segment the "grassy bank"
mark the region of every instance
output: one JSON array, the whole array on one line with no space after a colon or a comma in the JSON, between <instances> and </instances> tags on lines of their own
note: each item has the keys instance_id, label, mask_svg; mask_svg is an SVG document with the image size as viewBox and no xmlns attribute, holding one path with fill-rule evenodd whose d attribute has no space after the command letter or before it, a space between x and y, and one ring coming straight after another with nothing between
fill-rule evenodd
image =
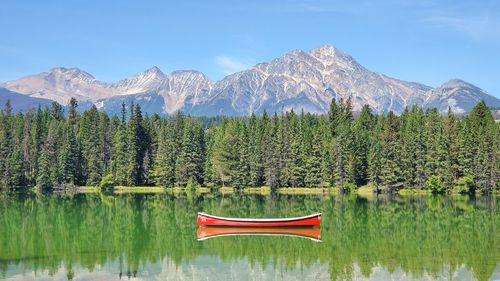
<instances>
[{"instance_id":1,"label":"grassy bank","mask_svg":"<svg viewBox=\"0 0 500 281\"><path fill-rule=\"evenodd\" d=\"M402 189L398 191L398 194L402 196L422 195L432 195L432 191L431 190L417 189L409 188L411 189Z\"/></svg>"},{"instance_id":2,"label":"grassy bank","mask_svg":"<svg viewBox=\"0 0 500 281\"><path fill-rule=\"evenodd\" d=\"M152 193L164 193L181 194L185 193L206 194L211 193L225 195L231 195L238 192L234 187L228 187L228 186L217 188L212 193L210 187L197 187L191 190L179 187L169 188L158 186L115 186L113 191L118 194L127 193L141 193L145 194ZM341 193L340 189L335 187L321 188L293 187L285 187L276 189L277 194L288 195L333 195ZM271 194L271 188L268 186L264 186L260 187L244 188L238 191L242 194L252 194L263 195L265 196ZM410 188L408 189L402 189L397 192L401 196L413 196L432 195L432 191L427 189L416 189ZM375 196L374 187L367 185L356 189L356 194L363 197L369 198ZM81 186L76 188L77 193L95 193L100 192L100 188L93 186ZM500 190L493 190L492 195L497 197L500 196ZM452 195L460 194L452 191L449 193ZM475 195L482 195L479 191Z\"/></svg>"},{"instance_id":3,"label":"grassy bank","mask_svg":"<svg viewBox=\"0 0 500 281\"><path fill-rule=\"evenodd\" d=\"M81 186L76 188L78 193L95 193L100 191L100 188L96 186Z\"/></svg>"},{"instance_id":4,"label":"grassy bank","mask_svg":"<svg viewBox=\"0 0 500 281\"><path fill-rule=\"evenodd\" d=\"M167 190L165 188L156 186L115 186L114 188L114 192L117 193L163 193Z\"/></svg>"}]
</instances>

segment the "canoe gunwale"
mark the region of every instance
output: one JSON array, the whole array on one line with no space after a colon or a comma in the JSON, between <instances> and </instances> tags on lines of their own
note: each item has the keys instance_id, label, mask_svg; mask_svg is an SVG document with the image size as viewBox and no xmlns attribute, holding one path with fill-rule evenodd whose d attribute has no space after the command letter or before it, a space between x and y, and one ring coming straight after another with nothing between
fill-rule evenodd
<instances>
[{"instance_id":1,"label":"canoe gunwale","mask_svg":"<svg viewBox=\"0 0 500 281\"><path fill-rule=\"evenodd\" d=\"M202 212L198 212L198 216L203 216L219 220L237 222L249 222L264 223L268 222L272 223L287 222L299 221L307 219L309 219L317 217L321 217L322 213L317 213L305 216L300 217L286 218L273 218L269 219L259 218L237 218L223 217L211 215Z\"/></svg>"}]
</instances>

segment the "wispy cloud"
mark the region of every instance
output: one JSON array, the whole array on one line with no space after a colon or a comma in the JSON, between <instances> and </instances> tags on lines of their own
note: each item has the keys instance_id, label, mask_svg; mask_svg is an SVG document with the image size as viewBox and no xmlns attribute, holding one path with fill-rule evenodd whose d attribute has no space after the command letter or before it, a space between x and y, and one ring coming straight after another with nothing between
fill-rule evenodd
<instances>
[{"instance_id":1,"label":"wispy cloud","mask_svg":"<svg viewBox=\"0 0 500 281\"><path fill-rule=\"evenodd\" d=\"M238 72L249 68L253 65L252 64L245 60L229 56L223 55L214 58L215 63L221 70L225 75L234 74L232 73Z\"/></svg>"},{"instance_id":2,"label":"wispy cloud","mask_svg":"<svg viewBox=\"0 0 500 281\"><path fill-rule=\"evenodd\" d=\"M500 21L487 15L483 16L469 17L463 16L441 15L436 16L424 17L422 20L422 22L427 24L434 28L446 31L450 31L459 32L471 37L480 38L490 36L496 36L500 35Z\"/></svg>"}]
</instances>

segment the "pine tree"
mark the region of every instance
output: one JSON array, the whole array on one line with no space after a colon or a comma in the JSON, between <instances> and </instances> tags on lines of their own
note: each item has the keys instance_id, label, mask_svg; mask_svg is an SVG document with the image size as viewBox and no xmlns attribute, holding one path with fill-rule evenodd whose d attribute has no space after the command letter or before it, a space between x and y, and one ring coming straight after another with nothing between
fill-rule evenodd
<instances>
[{"instance_id":1,"label":"pine tree","mask_svg":"<svg viewBox=\"0 0 500 281\"><path fill-rule=\"evenodd\" d=\"M90 110L86 111L82 116L80 124L80 128L78 138L82 148L83 177L87 185L97 185L100 181L104 173L103 148L102 140L99 136L99 124L100 118L96 107L92 106Z\"/></svg>"},{"instance_id":2,"label":"pine tree","mask_svg":"<svg viewBox=\"0 0 500 281\"><path fill-rule=\"evenodd\" d=\"M250 154L249 145L250 139L247 124L242 122L240 126L241 126L240 133L238 137L237 152L238 150L238 162L237 169L234 186L237 188L247 187L251 185L250 170Z\"/></svg>"},{"instance_id":3,"label":"pine tree","mask_svg":"<svg viewBox=\"0 0 500 281\"><path fill-rule=\"evenodd\" d=\"M213 165L212 158L213 160L214 140L214 135L216 128L213 123L212 126L206 131L205 136L206 151L205 155L204 164L204 171L203 176L204 184L208 186L213 186L216 182L216 176ZM251 162L248 163L251 165Z\"/></svg>"},{"instance_id":4,"label":"pine tree","mask_svg":"<svg viewBox=\"0 0 500 281\"><path fill-rule=\"evenodd\" d=\"M80 160L81 156L74 132L71 123L67 122L64 127L63 134L63 140L59 158L60 179L64 183L76 184L80 184L81 179L80 172Z\"/></svg>"},{"instance_id":5,"label":"pine tree","mask_svg":"<svg viewBox=\"0 0 500 281\"><path fill-rule=\"evenodd\" d=\"M141 185L143 182L145 174L143 170L143 164L145 152L145 142L147 138L144 130L142 126L142 113L139 104L135 104L135 110L132 103L131 110L130 119L128 123L127 140L128 155L127 174L127 184L133 186Z\"/></svg>"},{"instance_id":6,"label":"pine tree","mask_svg":"<svg viewBox=\"0 0 500 281\"><path fill-rule=\"evenodd\" d=\"M192 118L188 118L185 123L181 146L176 165L176 181L178 186L186 186L189 179L198 184L202 182L203 168L203 137L200 133L200 128L196 122Z\"/></svg>"},{"instance_id":7,"label":"pine tree","mask_svg":"<svg viewBox=\"0 0 500 281\"><path fill-rule=\"evenodd\" d=\"M305 182L306 186L311 187L316 187L320 186L323 180L321 173L321 161L322 157L321 152L321 148L323 144L322 142L321 133L322 133L319 128L314 132L313 139L311 145L309 154L306 160L306 171Z\"/></svg>"},{"instance_id":8,"label":"pine tree","mask_svg":"<svg viewBox=\"0 0 500 281\"><path fill-rule=\"evenodd\" d=\"M79 115L77 111L78 104L77 100L73 97L72 97L68 105L68 122L74 127L76 126L79 121Z\"/></svg>"},{"instance_id":9,"label":"pine tree","mask_svg":"<svg viewBox=\"0 0 500 281\"><path fill-rule=\"evenodd\" d=\"M371 137L371 141L369 153L368 158L369 167L368 172L370 181L375 187L377 193L378 193L383 183L382 177L383 163L383 159L382 152L383 154L382 137L382 133L385 123L385 119L382 114L378 119L378 120L372 132Z\"/></svg>"},{"instance_id":10,"label":"pine tree","mask_svg":"<svg viewBox=\"0 0 500 281\"><path fill-rule=\"evenodd\" d=\"M408 114L406 120L401 128L401 148L402 150L401 155L402 175L405 186L420 189L424 188L427 177L425 173L426 150L425 125L424 114L421 108L414 106Z\"/></svg>"},{"instance_id":11,"label":"pine tree","mask_svg":"<svg viewBox=\"0 0 500 281\"><path fill-rule=\"evenodd\" d=\"M100 112L99 115L98 137L102 138L101 139L102 147L102 153L101 157L104 168L103 174L108 174L110 171L110 162L112 150L112 135L110 135L110 120L108 116L105 112Z\"/></svg>"},{"instance_id":12,"label":"pine tree","mask_svg":"<svg viewBox=\"0 0 500 281\"><path fill-rule=\"evenodd\" d=\"M51 187L58 183L59 176L58 161L58 155L61 137L58 121L54 120L50 124L46 140L44 142L38 166L38 174L36 182L38 188L42 189Z\"/></svg>"},{"instance_id":13,"label":"pine tree","mask_svg":"<svg viewBox=\"0 0 500 281\"><path fill-rule=\"evenodd\" d=\"M381 136L382 154L382 167L380 173L381 185L391 191L399 187L402 181L400 159L400 153L399 126L399 122L392 110L385 119L385 124L384 124Z\"/></svg>"},{"instance_id":14,"label":"pine tree","mask_svg":"<svg viewBox=\"0 0 500 281\"><path fill-rule=\"evenodd\" d=\"M43 112L39 106L33 118L34 119L31 128L31 137L30 144L31 158L28 160L31 164L31 169L29 173L29 177L34 180L36 179L38 172L38 161L41 154L42 147L45 137L46 133L46 129L43 120Z\"/></svg>"},{"instance_id":15,"label":"pine tree","mask_svg":"<svg viewBox=\"0 0 500 281\"><path fill-rule=\"evenodd\" d=\"M274 189L281 186L280 179L281 178L279 166L280 166L279 160L280 158L279 153L279 149L280 145L278 141L278 133L280 129L279 119L276 114L273 117L271 122L267 123L266 133L264 138L263 145L266 149L264 151L264 173L267 185ZM298 177L297 180L301 180ZM293 185L293 178L292 183Z\"/></svg>"},{"instance_id":16,"label":"pine tree","mask_svg":"<svg viewBox=\"0 0 500 281\"><path fill-rule=\"evenodd\" d=\"M448 151L448 142L443 119L437 109L430 109L426 115L426 159L425 172L428 179L432 176L437 176L445 187L450 187L451 183L451 170Z\"/></svg>"},{"instance_id":17,"label":"pine tree","mask_svg":"<svg viewBox=\"0 0 500 281\"><path fill-rule=\"evenodd\" d=\"M162 186L169 187L173 187L175 183L175 164L176 156L175 152L174 127L168 119L167 122L163 122L161 126L158 145L158 151L154 169L155 180L157 184Z\"/></svg>"},{"instance_id":18,"label":"pine tree","mask_svg":"<svg viewBox=\"0 0 500 281\"><path fill-rule=\"evenodd\" d=\"M232 184L235 179L235 175L237 171L238 164L237 145L238 140L237 137L239 128L235 122L225 119L215 134L213 148L213 157L212 162L218 181L224 186Z\"/></svg>"},{"instance_id":19,"label":"pine tree","mask_svg":"<svg viewBox=\"0 0 500 281\"><path fill-rule=\"evenodd\" d=\"M495 144L496 128L495 122L491 112L483 100L473 108L468 117L472 137L476 147L473 152L474 157L472 161L472 172L474 176L475 185L484 192L488 193L495 187L497 176L496 174L498 162L496 148Z\"/></svg>"},{"instance_id":20,"label":"pine tree","mask_svg":"<svg viewBox=\"0 0 500 281\"><path fill-rule=\"evenodd\" d=\"M19 145L14 145L11 152L9 156L9 166L10 174L9 185L12 187L19 187L24 185L25 184L25 180L23 172L23 165L22 158L23 156Z\"/></svg>"},{"instance_id":21,"label":"pine tree","mask_svg":"<svg viewBox=\"0 0 500 281\"><path fill-rule=\"evenodd\" d=\"M64 114L62 106L58 103L54 101L54 102L51 103L51 107L50 111L51 119L59 121L63 120L64 116Z\"/></svg>"},{"instance_id":22,"label":"pine tree","mask_svg":"<svg viewBox=\"0 0 500 281\"><path fill-rule=\"evenodd\" d=\"M476 154L476 145L475 140L476 138L473 134L471 126L470 118L467 117L462 120L461 124L459 148L459 156L458 160L459 164L459 173L460 177L469 176L473 177L474 171L473 161Z\"/></svg>"},{"instance_id":23,"label":"pine tree","mask_svg":"<svg viewBox=\"0 0 500 281\"><path fill-rule=\"evenodd\" d=\"M249 134L250 139L248 148L250 155L249 159L250 179L250 186L258 187L264 184L264 171L263 160L264 148L263 146L265 131L266 124L269 120L265 110L262 116L258 121L256 115L252 114L249 120Z\"/></svg>"},{"instance_id":24,"label":"pine tree","mask_svg":"<svg viewBox=\"0 0 500 281\"><path fill-rule=\"evenodd\" d=\"M446 121L446 136L449 142L448 148L448 152L450 164L450 170L453 181L457 180L459 176L459 144L460 146L459 133L460 129L459 125L459 121L457 117L453 113L449 106Z\"/></svg>"},{"instance_id":25,"label":"pine tree","mask_svg":"<svg viewBox=\"0 0 500 281\"><path fill-rule=\"evenodd\" d=\"M354 123L352 132L353 140L353 154L354 159L353 166L353 171L354 181L358 186L365 185L368 181L368 154L370 146L370 134L375 124L375 120L370 108L367 104L362 109L360 115Z\"/></svg>"},{"instance_id":26,"label":"pine tree","mask_svg":"<svg viewBox=\"0 0 500 281\"><path fill-rule=\"evenodd\" d=\"M328 113L330 125L331 133L334 138L336 135L336 131L338 126L339 120L340 109L336 102L336 101L334 97L331 101L330 107Z\"/></svg>"},{"instance_id":27,"label":"pine tree","mask_svg":"<svg viewBox=\"0 0 500 281\"><path fill-rule=\"evenodd\" d=\"M10 100L7 100L5 106L0 115L0 188L7 189L11 188L10 184L11 173L9 165L10 152L12 148L12 136L11 115L12 109L10 104Z\"/></svg>"},{"instance_id":28,"label":"pine tree","mask_svg":"<svg viewBox=\"0 0 500 281\"><path fill-rule=\"evenodd\" d=\"M288 181L288 185L292 187L301 187L305 185L304 180L306 172L305 168L304 135L301 130L305 129L301 126L299 118L292 112L289 122L288 144L289 148L288 156L286 160L286 170ZM279 150L280 146L278 142L278 135L276 134L274 140L271 140L273 144L272 148L278 151L273 151L274 155L272 161L277 169L279 166L279 159L281 154ZM273 117L274 131L279 130L279 120L277 117Z\"/></svg>"},{"instance_id":29,"label":"pine tree","mask_svg":"<svg viewBox=\"0 0 500 281\"><path fill-rule=\"evenodd\" d=\"M345 103L341 98L340 102L339 111L336 118L336 124L335 135L333 139L333 184L342 189L346 188L349 184L354 183L354 158L353 147L352 120L353 120L352 109L349 98Z\"/></svg>"},{"instance_id":30,"label":"pine tree","mask_svg":"<svg viewBox=\"0 0 500 281\"><path fill-rule=\"evenodd\" d=\"M324 187L329 185L333 181L332 176L332 169L333 171L332 162L333 158L331 154L332 151L331 132L330 128L328 126L328 121L324 116L320 116L318 127L319 132L321 140L320 155L320 168L322 181L320 185Z\"/></svg>"}]
</instances>

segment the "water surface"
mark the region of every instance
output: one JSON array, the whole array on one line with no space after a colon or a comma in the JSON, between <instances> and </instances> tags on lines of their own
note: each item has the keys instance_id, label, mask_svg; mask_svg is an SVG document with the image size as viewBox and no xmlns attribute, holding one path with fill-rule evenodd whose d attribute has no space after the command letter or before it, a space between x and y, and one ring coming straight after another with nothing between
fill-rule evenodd
<instances>
[{"instance_id":1,"label":"water surface","mask_svg":"<svg viewBox=\"0 0 500 281\"><path fill-rule=\"evenodd\" d=\"M130 195L110 196L92 194L74 196L36 195L4 195L0 197L0 279L16 280L258 280L500 280L500 218L498 198L476 198L427 197L397 198L375 197L368 200L361 197L341 196L282 196L277 198L258 196L233 196L226 198L212 196ZM300 237L282 236L226 236L197 241L196 215L198 211L233 217L278 217L299 216L322 211L321 243Z\"/></svg>"}]
</instances>

